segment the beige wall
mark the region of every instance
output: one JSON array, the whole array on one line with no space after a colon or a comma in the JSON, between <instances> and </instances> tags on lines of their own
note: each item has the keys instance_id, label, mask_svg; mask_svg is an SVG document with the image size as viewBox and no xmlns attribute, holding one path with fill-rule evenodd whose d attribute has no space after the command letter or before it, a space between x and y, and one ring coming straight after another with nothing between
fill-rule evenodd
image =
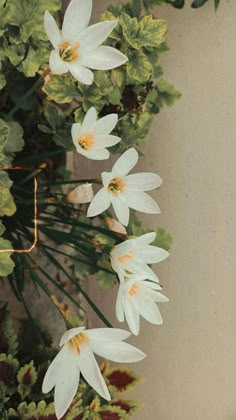
<instances>
[{"instance_id":1,"label":"beige wall","mask_svg":"<svg viewBox=\"0 0 236 420\"><path fill-rule=\"evenodd\" d=\"M211 4L198 11L187 8L182 12L167 7L161 14L168 20L169 28L168 42L171 48L162 61L166 76L183 92L183 98L174 108L164 110L157 119L144 150L145 156L139 168L157 171L165 182L156 196L162 210L161 216L144 218L146 224L165 227L174 235L174 243L169 260L161 264L157 269L170 303L162 306L164 325L158 328L143 322L140 336L132 341L149 354L145 361L135 366L136 370L146 378L146 382L134 395L143 400L146 406L135 418L139 420L236 420L236 414L236 265L235 261L236 241L235 207L236 203L236 140L236 0L222 0L222 5L216 16ZM107 293L107 297L97 298L98 303L104 308L107 314L113 313L114 293ZM102 11L105 3L97 0L95 5ZM90 293L95 294L94 286L90 283Z\"/></svg>"}]
</instances>

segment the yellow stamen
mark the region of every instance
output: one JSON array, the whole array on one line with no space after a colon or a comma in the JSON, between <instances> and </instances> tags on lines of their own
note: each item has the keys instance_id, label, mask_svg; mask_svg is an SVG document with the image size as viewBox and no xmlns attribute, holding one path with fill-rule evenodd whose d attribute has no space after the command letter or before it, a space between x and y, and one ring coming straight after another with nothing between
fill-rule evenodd
<instances>
[{"instance_id":1,"label":"yellow stamen","mask_svg":"<svg viewBox=\"0 0 236 420\"><path fill-rule=\"evenodd\" d=\"M139 287L139 285L135 284L133 284L133 285L129 291L129 295L132 296L136 295L137 293L137 291Z\"/></svg>"},{"instance_id":2,"label":"yellow stamen","mask_svg":"<svg viewBox=\"0 0 236 420\"><path fill-rule=\"evenodd\" d=\"M74 349L75 349L77 354L79 355L81 351L80 346L81 348L81 344L88 342L88 338L86 334L82 333L72 338L69 343L73 348Z\"/></svg>"},{"instance_id":3,"label":"yellow stamen","mask_svg":"<svg viewBox=\"0 0 236 420\"><path fill-rule=\"evenodd\" d=\"M84 149L87 150L91 149L94 143L94 135L90 134L89 134L82 136L78 141L79 145Z\"/></svg>"},{"instance_id":4,"label":"yellow stamen","mask_svg":"<svg viewBox=\"0 0 236 420\"><path fill-rule=\"evenodd\" d=\"M58 45L59 49L59 54L61 59L66 62L71 62L76 61L79 57L78 50L80 46L79 42L75 42L74 46L67 41L64 42Z\"/></svg>"},{"instance_id":5,"label":"yellow stamen","mask_svg":"<svg viewBox=\"0 0 236 420\"><path fill-rule=\"evenodd\" d=\"M126 185L126 183L120 178L115 178L111 180L108 186L108 190L114 194L116 196L118 196L120 192L121 192L125 189Z\"/></svg>"},{"instance_id":6,"label":"yellow stamen","mask_svg":"<svg viewBox=\"0 0 236 420\"><path fill-rule=\"evenodd\" d=\"M126 260L132 259L133 258L133 254L132 256L131 252L128 253L122 256L120 256L117 258L119 263L122 264L124 264Z\"/></svg>"}]
</instances>

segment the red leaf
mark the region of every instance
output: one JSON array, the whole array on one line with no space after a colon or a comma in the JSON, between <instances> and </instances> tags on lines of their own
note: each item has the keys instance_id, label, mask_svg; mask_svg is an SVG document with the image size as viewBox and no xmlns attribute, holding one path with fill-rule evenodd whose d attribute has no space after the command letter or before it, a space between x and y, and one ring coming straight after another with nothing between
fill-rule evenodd
<instances>
[{"instance_id":1,"label":"red leaf","mask_svg":"<svg viewBox=\"0 0 236 420\"><path fill-rule=\"evenodd\" d=\"M102 420L120 420L121 418L119 414L114 412L108 411L109 410L101 412L100 413Z\"/></svg>"},{"instance_id":2,"label":"red leaf","mask_svg":"<svg viewBox=\"0 0 236 420\"><path fill-rule=\"evenodd\" d=\"M109 381L109 384L114 386L120 391L126 390L126 389L128 386L136 381L136 378L132 376L133 375L129 372L125 370L117 369L118 370L113 370L107 377Z\"/></svg>"}]
</instances>

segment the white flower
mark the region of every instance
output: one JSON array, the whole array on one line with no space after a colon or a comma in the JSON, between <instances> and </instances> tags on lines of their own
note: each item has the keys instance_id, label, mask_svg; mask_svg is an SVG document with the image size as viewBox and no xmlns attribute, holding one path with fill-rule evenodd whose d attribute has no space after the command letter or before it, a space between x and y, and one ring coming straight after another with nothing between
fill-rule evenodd
<instances>
[{"instance_id":1,"label":"white flower","mask_svg":"<svg viewBox=\"0 0 236 420\"><path fill-rule=\"evenodd\" d=\"M51 363L45 375L42 387L42 391L46 393L50 392L53 387L55 387L54 398L56 415L59 420L63 416L69 407L76 393L79 383L81 373L90 386L103 398L107 400L111 399L107 386L96 361L94 353L100 356L115 362L136 362L141 360L146 356L143 352L131 345L123 342L126 339L130 336L129 332L120 329L104 328L85 330L84 326L68 330L62 337L59 346L63 346L61 350Z\"/></svg>"},{"instance_id":2,"label":"white flower","mask_svg":"<svg viewBox=\"0 0 236 420\"><path fill-rule=\"evenodd\" d=\"M94 195L92 187L92 184L86 183L81 185L80 185L70 192L67 196L67 200L69 203L82 204L91 202L92 198L93 200Z\"/></svg>"},{"instance_id":3,"label":"white flower","mask_svg":"<svg viewBox=\"0 0 236 420\"><path fill-rule=\"evenodd\" d=\"M143 212L153 214L160 213L160 209L154 200L147 194L143 191L150 191L160 186L162 182L161 178L157 174L151 173L143 173L127 175L136 164L138 160L138 153L133 147L124 152L114 165L111 172L103 172L101 175L104 188L103 188L96 194L89 207L87 217L93 217L101 213L109 208L110 204L112 204L116 215L118 219L123 225L127 226L129 221L129 208Z\"/></svg>"},{"instance_id":4,"label":"white flower","mask_svg":"<svg viewBox=\"0 0 236 420\"><path fill-rule=\"evenodd\" d=\"M158 282L159 281L156 275L153 271L148 265L149 264L158 263L165 259L169 256L169 253L163 249L149 244L154 241L156 236L156 232L150 232L139 237L126 240L118 245L114 246L110 254L111 262L112 267L119 277L121 282L128 273L139 274L144 275L148 279Z\"/></svg>"},{"instance_id":5,"label":"white flower","mask_svg":"<svg viewBox=\"0 0 236 420\"><path fill-rule=\"evenodd\" d=\"M120 142L121 138L110 134L116 125L118 120L117 114L111 114L104 117L98 120L96 110L93 106L92 108L90 108L85 117L82 124L78 123L74 123L71 130L73 142L75 146L78 153L88 158L96 160L101 160L108 159L110 155L109 151L106 148L114 145Z\"/></svg>"},{"instance_id":6,"label":"white flower","mask_svg":"<svg viewBox=\"0 0 236 420\"><path fill-rule=\"evenodd\" d=\"M156 302L168 302L168 298L160 293L161 287L159 284L145 280L145 276L135 274L127 277L124 283L120 283L116 304L116 314L117 318L120 322L124 322L125 317L131 331L134 335L138 335L140 327L140 315L148 321L153 324L159 325L162 324L162 318Z\"/></svg>"},{"instance_id":7,"label":"white flower","mask_svg":"<svg viewBox=\"0 0 236 420\"><path fill-rule=\"evenodd\" d=\"M56 74L61 74L69 71L77 80L84 84L89 85L93 83L93 72L89 69L100 70L107 70L115 68L123 64L127 61L127 57L114 48L107 46L101 46L117 24L116 20L101 22L91 26L88 26L91 17L92 7L92 0L71 0L64 17L62 31L60 31L52 15L47 10L45 13L44 22L45 30L50 41L55 49L51 53L49 63L50 69Z\"/></svg>"}]
</instances>

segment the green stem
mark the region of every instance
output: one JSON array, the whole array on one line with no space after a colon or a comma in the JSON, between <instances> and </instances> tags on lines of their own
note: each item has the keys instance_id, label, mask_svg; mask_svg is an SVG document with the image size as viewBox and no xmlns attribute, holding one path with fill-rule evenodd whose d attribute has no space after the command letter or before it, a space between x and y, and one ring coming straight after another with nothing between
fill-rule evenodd
<instances>
[{"instance_id":1,"label":"green stem","mask_svg":"<svg viewBox=\"0 0 236 420\"><path fill-rule=\"evenodd\" d=\"M21 106L27 98L31 96L37 89L41 84L42 86L43 80L41 78L37 79L30 89L26 92L24 96L20 99L6 116L6 120L8 120L14 116L16 112L20 109Z\"/></svg>"},{"instance_id":2,"label":"green stem","mask_svg":"<svg viewBox=\"0 0 236 420\"><path fill-rule=\"evenodd\" d=\"M65 275L75 286L78 290L83 296L94 311L98 316L104 323L107 327L112 328L112 326L111 324L106 318L95 304L77 282L77 281L72 278L67 272L61 264L45 249L43 249L44 252L48 257L50 259L54 262L55 266L57 266Z\"/></svg>"}]
</instances>

